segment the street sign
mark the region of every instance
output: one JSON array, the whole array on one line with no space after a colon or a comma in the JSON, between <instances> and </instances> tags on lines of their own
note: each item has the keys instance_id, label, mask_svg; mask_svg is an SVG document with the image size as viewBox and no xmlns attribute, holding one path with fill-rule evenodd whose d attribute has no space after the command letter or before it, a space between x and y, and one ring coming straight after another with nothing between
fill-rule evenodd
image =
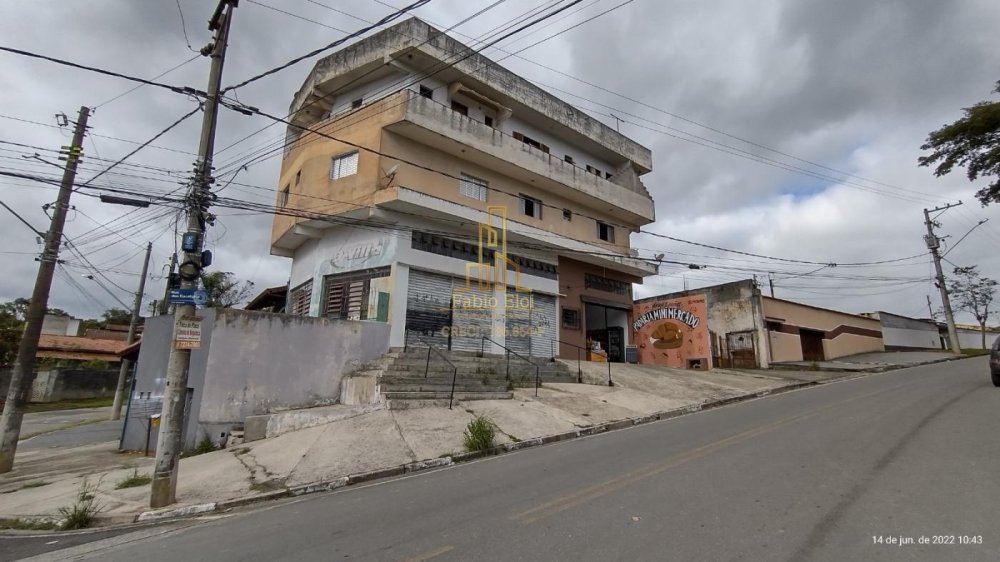
<instances>
[{"instance_id":1,"label":"street sign","mask_svg":"<svg viewBox=\"0 0 1000 562\"><path fill-rule=\"evenodd\" d=\"M174 304L192 304L198 306L205 306L208 301L208 295L206 291L202 290L177 288L179 289L170 289L169 298L170 302Z\"/></svg>"},{"instance_id":2,"label":"street sign","mask_svg":"<svg viewBox=\"0 0 1000 562\"><path fill-rule=\"evenodd\" d=\"M193 296L193 303L197 306L205 306L208 302L208 295L206 291L202 290L195 290Z\"/></svg>"},{"instance_id":3,"label":"street sign","mask_svg":"<svg viewBox=\"0 0 1000 562\"><path fill-rule=\"evenodd\" d=\"M200 317L188 316L179 317L176 323L174 347L177 349L199 349L201 344L202 332L201 328L202 320Z\"/></svg>"}]
</instances>

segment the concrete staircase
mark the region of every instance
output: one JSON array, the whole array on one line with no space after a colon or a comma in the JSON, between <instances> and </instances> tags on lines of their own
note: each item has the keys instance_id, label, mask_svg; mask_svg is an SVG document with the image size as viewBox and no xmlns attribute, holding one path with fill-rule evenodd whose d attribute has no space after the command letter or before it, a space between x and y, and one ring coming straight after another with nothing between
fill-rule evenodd
<instances>
[{"instance_id":1,"label":"concrete staircase","mask_svg":"<svg viewBox=\"0 0 1000 562\"><path fill-rule=\"evenodd\" d=\"M453 375L457 372L455 380L455 401L509 399L513 397L512 388L517 387L533 387L535 383L535 366L514 356L510 358L508 379L508 366L504 355L487 355L480 357L477 352L441 351L448 361L432 350L428 361L428 348L412 346L406 350L395 348L363 368L345 377L340 401L345 404L384 404L391 409L404 409L428 406L447 406L451 392ZM578 382L575 376L564 364L543 358L532 358L533 362L538 365L540 382Z\"/></svg>"}]
</instances>

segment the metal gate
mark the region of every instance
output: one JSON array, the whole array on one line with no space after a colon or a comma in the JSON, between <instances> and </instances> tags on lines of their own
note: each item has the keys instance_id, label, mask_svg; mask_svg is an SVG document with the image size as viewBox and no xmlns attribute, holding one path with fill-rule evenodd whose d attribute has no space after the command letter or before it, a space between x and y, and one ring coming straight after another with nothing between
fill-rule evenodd
<instances>
[{"instance_id":1,"label":"metal gate","mask_svg":"<svg viewBox=\"0 0 1000 562\"><path fill-rule=\"evenodd\" d=\"M726 334L726 339L729 358L729 366L736 368L757 368L757 363L755 351L754 331L742 331L740 332L730 332Z\"/></svg>"}]
</instances>

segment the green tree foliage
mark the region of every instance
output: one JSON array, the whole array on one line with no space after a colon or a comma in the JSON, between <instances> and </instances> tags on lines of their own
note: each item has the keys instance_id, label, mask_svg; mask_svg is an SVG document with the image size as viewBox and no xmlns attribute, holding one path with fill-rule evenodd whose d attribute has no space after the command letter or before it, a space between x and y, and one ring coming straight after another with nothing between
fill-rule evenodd
<instances>
[{"instance_id":1,"label":"green tree foliage","mask_svg":"<svg viewBox=\"0 0 1000 562\"><path fill-rule=\"evenodd\" d=\"M980 326L982 335L982 347L986 349L986 324L990 316L992 303L996 296L998 281L982 276L977 270L975 265L967 267L955 267L953 271L953 277L948 280L948 290L954 301L955 310L968 312L975 317Z\"/></svg>"},{"instance_id":2,"label":"green tree foliage","mask_svg":"<svg viewBox=\"0 0 1000 562\"><path fill-rule=\"evenodd\" d=\"M109 324L120 325L129 325L131 321L131 312L120 308L111 308L102 313L102 321L105 325Z\"/></svg>"},{"instance_id":3,"label":"green tree foliage","mask_svg":"<svg viewBox=\"0 0 1000 562\"><path fill-rule=\"evenodd\" d=\"M248 300L253 294L254 283L250 281L239 281L232 272L216 272L202 273L201 279L202 285L208 296L208 302L206 306L210 308L231 308Z\"/></svg>"},{"instance_id":4,"label":"green tree foliage","mask_svg":"<svg viewBox=\"0 0 1000 562\"><path fill-rule=\"evenodd\" d=\"M939 177L950 173L955 166L964 166L969 181L975 181L980 178L993 178L992 182L978 191L975 195L983 205L1000 202L1000 102L991 102L983 101L964 109L964 116L953 123L944 126L929 135L926 143L920 149L932 151L930 155L920 157L918 161L920 166L936 166L934 173ZM998 81L993 93L1000 93L1000 81Z\"/></svg>"},{"instance_id":5,"label":"green tree foliage","mask_svg":"<svg viewBox=\"0 0 1000 562\"><path fill-rule=\"evenodd\" d=\"M8 302L0 303L0 366L9 366L14 363L27 317L30 299L21 297ZM69 316L66 312L59 309L49 309L47 313L59 316Z\"/></svg>"}]
</instances>

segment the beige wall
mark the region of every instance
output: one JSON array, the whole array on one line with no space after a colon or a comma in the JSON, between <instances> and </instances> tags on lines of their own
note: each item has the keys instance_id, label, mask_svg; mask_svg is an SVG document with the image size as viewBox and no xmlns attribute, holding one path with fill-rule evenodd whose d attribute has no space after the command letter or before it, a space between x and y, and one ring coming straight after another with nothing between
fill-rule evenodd
<instances>
[{"instance_id":1,"label":"beige wall","mask_svg":"<svg viewBox=\"0 0 1000 562\"><path fill-rule=\"evenodd\" d=\"M330 158L359 149L313 133L304 134L284 160L275 198L277 207L284 187L290 187L287 208L336 214L396 198L396 187L404 187L485 211L488 206L507 206L508 219L606 248L609 252L626 253L629 247L629 230L622 225L622 220L526 183L382 129L385 125L402 120L405 108L397 96L391 96L353 112L326 120L316 127L334 137L421 165L444 174L401 162L363 149L359 151L358 174L334 181L329 178ZM490 188L486 203L459 195L458 178L463 172L487 180ZM543 201L541 220L521 215L518 196L520 192ZM275 215L272 228L272 245L296 224L308 219ZM595 217L615 226L615 244L600 241ZM398 164L391 189L382 189L383 177L382 169L388 169ZM573 218L568 221L563 219L562 208L570 209ZM298 186L294 180L301 169L302 174Z\"/></svg>"},{"instance_id":2,"label":"beige wall","mask_svg":"<svg viewBox=\"0 0 1000 562\"><path fill-rule=\"evenodd\" d=\"M768 331L770 346L771 362L800 361L803 359L800 339L798 335L772 331Z\"/></svg>"},{"instance_id":3,"label":"beige wall","mask_svg":"<svg viewBox=\"0 0 1000 562\"><path fill-rule=\"evenodd\" d=\"M770 323L777 322L781 324L780 329L768 329L773 361L803 361L801 341L797 333L799 328L824 332L823 346L824 358L828 360L850 355L867 352L884 351L880 321L855 315L800 304L767 297L762 297L765 320Z\"/></svg>"}]
</instances>

